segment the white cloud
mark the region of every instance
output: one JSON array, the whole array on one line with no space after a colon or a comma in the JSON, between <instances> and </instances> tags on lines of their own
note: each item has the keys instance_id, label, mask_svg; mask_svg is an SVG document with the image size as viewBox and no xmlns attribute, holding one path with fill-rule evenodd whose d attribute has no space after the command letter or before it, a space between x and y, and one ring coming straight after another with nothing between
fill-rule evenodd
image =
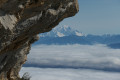
<instances>
[{"instance_id":1,"label":"white cloud","mask_svg":"<svg viewBox=\"0 0 120 80\"><path fill-rule=\"evenodd\" d=\"M68 68L83 68L103 70L120 71L120 50L118 49L112 49L108 48L104 45L92 45L94 46L86 45L59 45L61 46L54 45L50 46L46 45L38 45L40 46L36 46L32 47L32 49L28 57L28 62L25 64L31 66L44 67L51 68L51 67Z\"/></svg>"},{"instance_id":2,"label":"white cloud","mask_svg":"<svg viewBox=\"0 0 120 80\"><path fill-rule=\"evenodd\" d=\"M111 49L107 47L104 45L92 45L94 46L86 45L48 45L41 45L37 46L34 46L30 52L29 56L28 57L28 62L25 64L34 67L23 67L20 73L21 77L25 72L29 72L32 77L31 80L107 80L120 80L120 76L119 78L120 72L120 49ZM109 71L103 71L107 69ZM111 73L110 71L111 69ZM75 69L76 68L78 69Z\"/></svg>"},{"instance_id":3,"label":"white cloud","mask_svg":"<svg viewBox=\"0 0 120 80\"><path fill-rule=\"evenodd\" d=\"M120 73L117 73L105 72L97 70L81 69L62 69L58 68L60 69L56 68L58 69L52 68L43 68L45 69L41 68L31 68L33 67L29 68L31 67L27 68L23 67L21 72L20 73L21 76L24 74L22 73L29 72L31 76L31 80L120 80L120 76L119 78Z\"/></svg>"}]
</instances>

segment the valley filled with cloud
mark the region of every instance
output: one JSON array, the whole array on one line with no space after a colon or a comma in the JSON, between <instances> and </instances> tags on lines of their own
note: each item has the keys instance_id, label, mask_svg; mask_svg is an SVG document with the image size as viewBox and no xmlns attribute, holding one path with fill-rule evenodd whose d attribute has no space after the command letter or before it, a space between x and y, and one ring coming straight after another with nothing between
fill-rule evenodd
<instances>
[{"instance_id":1,"label":"valley filled with cloud","mask_svg":"<svg viewBox=\"0 0 120 80\"><path fill-rule=\"evenodd\" d=\"M30 50L30 54L28 56L28 60L24 66L23 67L21 73L20 71L21 77L25 72L29 72L32 78L30 79L33 80L81 80L79 79L84 80L107 80L105 79L112 80L120 80L120 76L119 78L120 72L120 49L113 49L109 48L105 45L100 44L94 45L81 45L75 44L73 45L41 45L33 46L31 52Z\"/></svg>"}]
</instances>

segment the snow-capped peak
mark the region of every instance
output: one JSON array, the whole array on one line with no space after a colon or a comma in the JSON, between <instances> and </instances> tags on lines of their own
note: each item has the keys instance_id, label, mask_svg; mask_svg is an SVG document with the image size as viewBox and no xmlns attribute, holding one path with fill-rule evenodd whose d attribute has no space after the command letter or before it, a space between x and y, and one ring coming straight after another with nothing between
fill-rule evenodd
<instances>
[{"instance_id":1,"label":"snow-capped peak","mask_svg":"<svg viewBox=\"0 0 120 80\"><path fill-rule=\"evenodd\" d=\"M63 33L57 32L58 37L64 37L65 35Z\"/></svg>"},{"instance_id":2,"label":"snow-capped peak","mask_svg":"<svg viewBox=\"0 0 120 80\"><path fill-rule=\"evenodd\" d=\"M52 31L45 33L40 34L40 37L61 37L73 35L79 36L83 36L83 34L76 30L74 30L70 27L66 25L59 27L55 27Z\"/></svg>"},{"instance_id":3,"label":"snow-capped peak","mask_svg":"<svg viewBox=\"0 0 120 80\"><path fill-rule=\"evenodd\" d=\"M81 33L77 31L74 33L78 36L84 36L83 33Z\"/></svg>"}]
</instances>

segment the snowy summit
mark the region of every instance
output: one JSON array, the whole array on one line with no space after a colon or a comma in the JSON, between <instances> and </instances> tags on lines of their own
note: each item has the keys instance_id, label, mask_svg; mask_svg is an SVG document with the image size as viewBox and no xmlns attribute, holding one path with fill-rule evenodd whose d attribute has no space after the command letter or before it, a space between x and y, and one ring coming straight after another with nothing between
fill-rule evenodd
<instances>
[{"instance_id":1,"label":"snowy summit","mask_svg":"<svg viewBox=\"0 0 120 80\"><path fill-rule=\"evenodd\" d=\"M70 27L66 25L59 27L55 27L52 31L40 34L40 37L61 37L73 35L80 36L84 36L82 33L77 30L75 30Z\"/></svg>"}]
</instances>

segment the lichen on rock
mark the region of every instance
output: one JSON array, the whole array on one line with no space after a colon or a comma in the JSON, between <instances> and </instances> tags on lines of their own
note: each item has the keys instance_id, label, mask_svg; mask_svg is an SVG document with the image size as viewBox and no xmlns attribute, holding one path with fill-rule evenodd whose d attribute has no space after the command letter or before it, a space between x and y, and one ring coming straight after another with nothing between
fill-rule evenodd
<instances>
[{"instance_id":1,"label":"lichen on rock","mask_svg":"<svg viewBox=\"0 0 120 80\"><path fill-rule=\"evenodd\" d=\"M37 35L37 34L47 32L49 31L57 25L58 25L60 21L61 21L65 18L73 16L77 13L79 9L77 0L0 0L0 80L18 80L20 79L19 74L20 69L27 59L27 54L28 54L30 50L31 44L39 39Z\"/></svg>"}]
</instances>

